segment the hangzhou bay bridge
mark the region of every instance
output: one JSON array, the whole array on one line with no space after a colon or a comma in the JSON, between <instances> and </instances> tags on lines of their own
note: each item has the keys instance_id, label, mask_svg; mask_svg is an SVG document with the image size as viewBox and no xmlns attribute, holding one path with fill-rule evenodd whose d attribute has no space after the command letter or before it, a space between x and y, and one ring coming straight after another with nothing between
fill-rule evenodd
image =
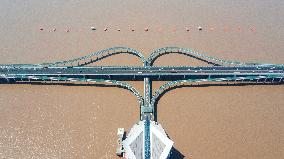
<instances>
[{"instance_id":1,"label":"hangzhou bay bridge","mask_svg":"<svg viewBox=\"0 0 284 159\"><path fill-rule=\"evenodd\" d=\"M114 47L92 53L88 55L70 60L60 61L50 63L32 64L4 64L0 65L0 83L31 83L35 82L44 83L48 82L69 83L101 83L118 85L129 90L136 96L140 106L140 121L133 126L125 138L123 128L118 128L118 145L116 154L127 158L148 159L161 159L174 157L172 151L173 142L168 137L161 125L157 123L157 101L163 93L172 88L186 84L205 83L219 83L272 84L282 84L284 75L284 64L253 63L219 59L190 49L174 47L167 47L158 49L151 53L148 59L140 52L131 48L123 47ZM208 64L212 66L154 66L155 61L160 57L169 54L181 54ZM138 57L144 66L90 66L90 65L115 54L130 54ZM144 81L144 91L143 95L126 81ZM167 82L156 90L152 92L152 81L165 81Z\"/></svg>"}]
</instances>

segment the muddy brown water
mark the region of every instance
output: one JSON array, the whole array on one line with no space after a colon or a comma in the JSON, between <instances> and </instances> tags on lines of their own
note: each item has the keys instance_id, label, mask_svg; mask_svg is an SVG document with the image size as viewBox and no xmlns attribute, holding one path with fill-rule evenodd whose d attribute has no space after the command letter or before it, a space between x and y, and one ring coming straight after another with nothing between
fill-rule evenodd
<instances>
[{"instance_id":1,"label":"muddy brown water","mask_svg":"<svg viewBox=\"0 0 284 159\"><path fill-rule=\"evenodd\" d=\"M157 48L167 46L177 46L199 50L210 55L226 59L236 59L242 61L257 61L271 63L284 63L283 44L284 27L283 12L284 2L280 0L262 1L253 0L227 1L223 0L217 1L203 0L199 1L183 0L138 0L134 1L124 0L109 1L103 0L63 1L52 0L46 1L29 0L23 1L14 1L2 0L0 4L0 63L36 63L47 62L78 57L99 50L115 46L126 46L139 50L146 56ZM18 85L0 85L0 158L115 158L116 131L118 127L124 127L127 131L139 118L139 108L136 98L127 90L115 87L89 86L77 86L16 84ZM280 85L264 85L262 86L215 86L178 88L165 94L158 103L158 120L174 142L175 148L187 158L200 159L208 159L212 158L225 159L231 158L240 159L246 158L279 159L284 157L284 134L284 87ZM128 55L117 55L101 61L96 65L141 65L140 61L135 57ZM198 65L200 64L181 55L166 55L156 61L156 65ZM143 82L130 82L142 92ZM153 88L157 88L164 82L153 82ZM202 31L196 30L199 25L203 27ZM91 31L90 26L95 26L97 30ZM149 27L149 32L144 31L144 27ZM189 32L185 31L186 26L190 28ZM106 26L108 31L102 31Z\"/></svg>"}]
</instances>

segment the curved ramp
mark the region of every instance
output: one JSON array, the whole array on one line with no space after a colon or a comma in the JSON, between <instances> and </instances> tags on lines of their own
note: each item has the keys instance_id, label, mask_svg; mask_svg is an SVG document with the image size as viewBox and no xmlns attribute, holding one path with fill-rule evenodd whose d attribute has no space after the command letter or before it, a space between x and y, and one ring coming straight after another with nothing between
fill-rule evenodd
<instances>
[{"instance_id":1,"label":"curved ramp","mask_svg":"<svg viewBox=\"0 0 284 159\"><path fill-rule=\"evenodd\" d=\"M94 63L110 56L118 54L130 54L139 57L143 64L147 63L147 61L143 54L138 51L131 48L125 47L114 47L106 49L96 52L92 53L88 55L73 59L64 61L58 61L51 63L43 63L38 65L45 66L67 66L84 66L89 64Z\"/></svg>"},{"instance_id":2,"label":"curved ramp","mask_svg":"<svg viewBox=\"0 0 284 159\"><path fill-rule=\"evenodd\" d=\"M20 75L16 75L14 76L3 77L7 79L7 80L11 80L20 81L26 82L26 80L31 81L35 81L33 82L40 81L48 81L67 82L82 82L97 83L101 83L112 84L120 86L130 91L136 96L140 106L141 106L144 104L144 100L142 96L140 94L138 90L133 87L133 86L126 82L122 81L113 80L97 79L76 78L58 77L39 76L30 76Z\"/></svg>"},{"instance_id":3,"label":"curved ramp","mask_svg":"<svg viewBox=\"0 0 284 159\"><path fill-rule=\"evenodd\" d=\"M163 47L165 48L160 48L151 53L147 60L149 66L152 66L156 60L160 57L164 55L171 54L173 53L186 55L190 57L207 63L212 65L219 66L245 66L250 65L248 66L257 65L273 65L275 64L268 64L256 63L242 62L234 60L225 60L215 57L204 54L202 54L197 51L191 49L176 47ZM276 66L278 66L278 65L274 65Z\"/></svg>"},{"instance_id":4,"label":"curved ramp","mask_svg":"<svg viewBox=\"0 0 284 159\"><path fill-rule=\"evenodd\" d=\"M284 75L266 75L262 76L252 76L236 77L218 78L197 79L193 79L181 80L171 81L164 84L157 89L154 93L151 99L151 105L154 105L157 101L160 95L164 93L171 88L181 85L185 83L192 83L211 82L240 82L244 81L249 82L254 82L256 83L260 81L260 80L264 80L264 82L268 79L270 79L275 82L283 82ZM277 79L279 80L274 80Z\"/></svg>"}]
</instances>

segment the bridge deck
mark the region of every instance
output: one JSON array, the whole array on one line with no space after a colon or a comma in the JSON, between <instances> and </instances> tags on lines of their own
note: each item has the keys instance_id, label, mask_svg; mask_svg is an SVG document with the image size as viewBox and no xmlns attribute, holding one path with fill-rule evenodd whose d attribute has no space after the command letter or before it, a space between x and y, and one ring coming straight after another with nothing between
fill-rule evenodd
<instances>
[{"instance_id":1,"label":"bridge deck","mask_svg":"<svg viewBox=\"0 0 284 159\"><path fill-rule=\"evenodd\" d=\"M37 76L58 77L77 78L100 79L132 80L144 80L144 78L150 78L153 80L167 80L186 79L211 78L222 78L236 76L234 77L249 76L257 76L266 75L275 76L284 74L284 67L222 67L218 66L214 67L108 67L99 67L18 67L0 67L0 78L10 78L22 76Z\"/></svg>"}]
</instances>

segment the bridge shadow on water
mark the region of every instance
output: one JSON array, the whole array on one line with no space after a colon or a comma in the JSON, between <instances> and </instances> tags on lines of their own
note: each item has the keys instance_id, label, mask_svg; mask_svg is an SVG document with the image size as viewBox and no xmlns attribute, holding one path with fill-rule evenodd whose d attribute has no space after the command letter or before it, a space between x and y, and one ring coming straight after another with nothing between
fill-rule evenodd
<instances>
[{"instance_id":1,"label":"bridge shadow on water","mask_svg":"<svg viewBox=\"0 0 284 159\"><path fill-rule=\"evenodd\" d=\"M171 150L170 157L169 155L168 159L183 159L186 157L184 155L175 148L173 147Z\"/></svg>"}]
</instances>

